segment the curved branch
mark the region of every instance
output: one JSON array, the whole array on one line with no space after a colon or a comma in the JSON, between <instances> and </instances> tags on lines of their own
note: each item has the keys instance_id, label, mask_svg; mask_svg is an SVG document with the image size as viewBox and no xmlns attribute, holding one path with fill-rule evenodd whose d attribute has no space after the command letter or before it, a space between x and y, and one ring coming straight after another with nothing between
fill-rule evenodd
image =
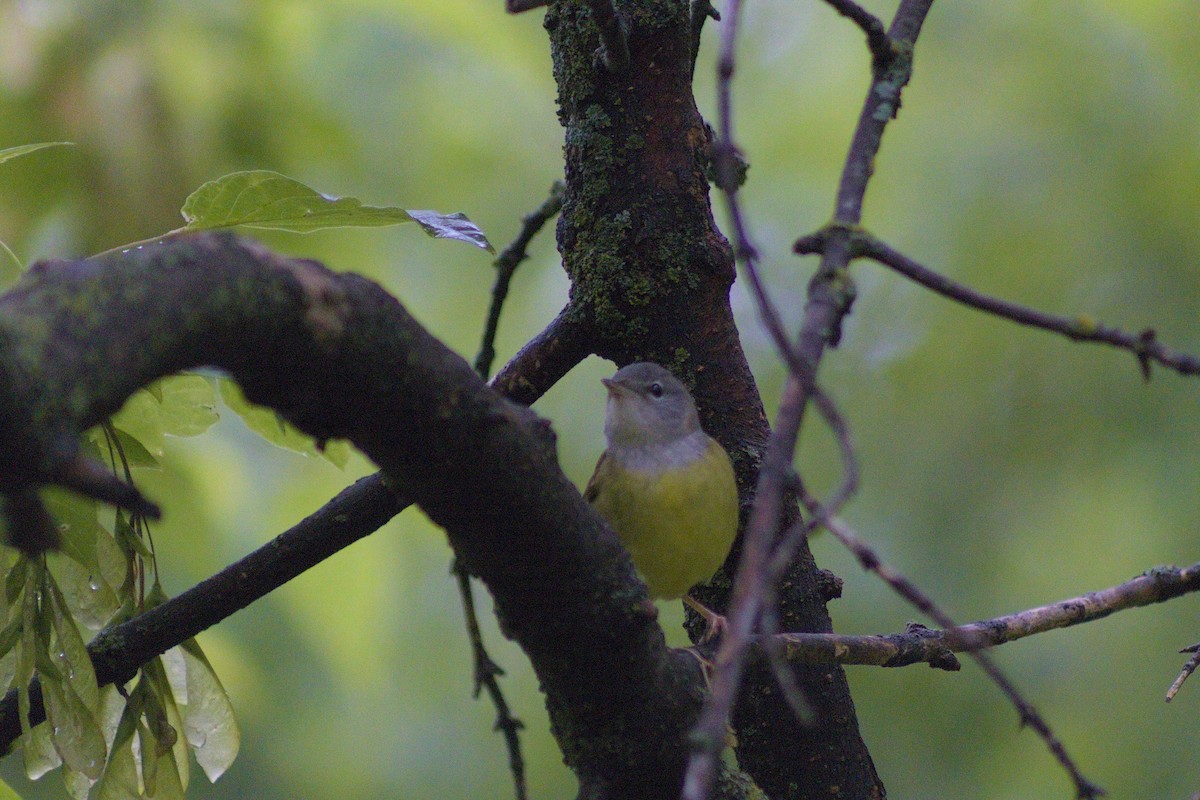
<instances>
[{"instance_id":1,"label":"curved branch","mask_svg":"<svg viewBox=\"0 0 1200 800\"><path fill-rule=\"evenodd\" d=\"M686 724L699 704L699 671L693 659L670 654L625 550L556 465L549 425L484 385L468 364L427 333L379 286L358 276L333 273L315 262L287 259L229 235L202 234L88 261L43 264L0 300L0 400L13 414L0 417L0 475L16 474L28 483L48 483L66 442L114 411L131 392L159 376L204 363L230 371L252 401L275 408L299 428L319 438L349 438L446 531L458 557L487 584L508 632L528 654L539 678L566 758L584 782L622 787L626 797L659 797L675 783L687 751ZM49 443L56 448L31 451L27 445Z\"/></svg>"}]
</instances>

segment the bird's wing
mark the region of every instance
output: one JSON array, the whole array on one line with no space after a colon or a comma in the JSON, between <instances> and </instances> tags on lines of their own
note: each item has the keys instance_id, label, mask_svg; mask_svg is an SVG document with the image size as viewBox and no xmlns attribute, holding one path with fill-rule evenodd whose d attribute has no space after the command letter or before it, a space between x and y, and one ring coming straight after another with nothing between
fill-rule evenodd
<instances>
[{"instance_id":1,"label":"bird's wing","mask_svg":"<svg viewBox=\"0 0 1200 800\"><path fill-rule=\"evenodd\" d=\"M594 503L599 492L598 483L602 472L607 472L610 468L608 461L609 457L606 449L600 456L594 471L583 494L585 500L589 503Z\"/></svg>"}]
</instances>

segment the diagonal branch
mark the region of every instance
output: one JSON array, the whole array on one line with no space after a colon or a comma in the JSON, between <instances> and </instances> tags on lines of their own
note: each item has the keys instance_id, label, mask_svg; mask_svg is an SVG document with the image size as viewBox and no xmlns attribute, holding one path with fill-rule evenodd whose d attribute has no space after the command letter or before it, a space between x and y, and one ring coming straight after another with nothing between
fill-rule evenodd
<instances>
[{"instance_id":1,"label":"diagonal branch","mask_svg":"<svg viewBox=\"0 0 1200 800\"><path fill-rule=\"evenodd\" d=\"M1085 316L1072 318L1046 313L1015 303L984 294L933 271L871 236L859 233L854 240L861 244L861 254L892 269L939 294L979 310L1025 325L1061 334L1074 340L1108 344L1128 351L1137 357L1145 376L1148 380L1150 362L1156 362L1185 375L1200 375L1200 358L1162 345L1153 329L1148 328L1135 335L1114 327L1101 324ZM796 253L809 248L810 236L796 242Z\"/></svg>"},{"instance_id":2,"label":"diagonal branch","mask_svg":"<svg viewBox=\"0 0 1200 800\"><path fill-rule=\"evenodd\" d=\"M627 553L558 467L548 426L528 409L505 399L484 384L467 363L423 330L398 302L374 283L352 274L335 274L315 262L284 258L225 234L195 234L124 254L36 266L15 289L0 298L0 398L9 414L0 417L0 474L36 484L51 481L64 444L112 413L137 388L164 374L204 363L229 371L252 401L275 408L299 428L318 438L347 438L381 467L390 485L400 487L446 532L456 553L487 585L509 633L528 655L546 693L555 730L576 732L561 742L570 765L587 780L628 788L627 797L661 797L666 785L674 785L687 748L685 722L699 705L696 663L668 652ZM57 445L42 452L26 447L49 439Z\"/></svg>"},{"instance_id":3,"label":"diagonal branch","mask_svg":"<svg viewBox=\"0 0 1200 800\"><path fill-rule=\"evenodd\" d=\"M104 630L88 646L99 684L122 683L132 678L143 664L235 613L347 546L374 532L410 503L399 499L386 486L380 473L358 480L308 517L257 550L168 601L124 623ZM7 752L22 732L17 711L17 693L14 688L0 702L0 752ZM35 724L44 718L40 692L31 690L31 722Z\"/></svg>"}]
</instances>

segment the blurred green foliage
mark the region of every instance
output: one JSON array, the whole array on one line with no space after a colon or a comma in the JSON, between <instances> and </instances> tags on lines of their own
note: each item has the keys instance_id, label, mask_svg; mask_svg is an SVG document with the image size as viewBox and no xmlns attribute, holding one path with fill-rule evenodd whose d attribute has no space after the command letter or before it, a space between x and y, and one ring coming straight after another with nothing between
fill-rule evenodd
<instances>
[{"instance_id":1,"label":"blurred green foliage","mask_svg":"<svg viewBox=\"0 0 1200 800\"><path fill-rule=\"evenodd\" d=\"M501 246L561 173L549 55L537 12L508 18L500 0L176 1L0 0L0 148L40 141L75 141L0 167L0 236L22 259L81 256L177 228L182 200L204 181L238 169L271 169L370 204L463 211ZM946 275L1012 300L1139 330L1152 325L1166 343L1200 352L1200 66L1193 0L1097 0L1088 4L1015 0L1003 3L936 3L917 49L916 72L899 118L888 130L866 203L866 227ZM1195 382L1158 370L1143 384L1133 357L1027 330L954 305L864 262L853 267L860 299L822 378L849 418L863 463L863 489L845 515L887 558L963 621L1010 612L1120 582L1158 563L1197 561L1200 398ZM443 536L413 509L382 530L199 638L239 711L244 743L237 763L215 786L193 782L192 798L509 797L511 790L491 708L470 698L470 662ZM817 0L748 3L734 89L739 143L753 165L743 197L778 305L795 324L812 262L789 256L791 240L825 222L868 74L861 33ZM1200 739L1192 735L1200 688L1189 684L1169 707L1161 699L1183 660L1174 650L1200 639L1195 597L1003 647L997 654L1089 774L1118 797L1180 798L1200 789ZM893 798L1069 798L1068 780L977 669L961 671L849 669L864 734ZM202 438L167 438L162 470L139 469L139 483L167 512L154 537L167 590L178 593L315 509L370 465L355 456L345 469L269 447L222 408L222 420ZM378 279L451 347L473 356L490 292L487 254L430 240L406 226L376 231L261 234L270 246ZM536 684L521 653L498 635L482 602L488 637L512 704L528 726L523 736L533 797L569 796L574 784L549 736ZM557 426L563 468L582 484L600 451L604 363L591 359L537 405ZM497 347L503 358L554 316L567 290L547 233L516 277ZM916 615L824 537L813 544L820 562L846 578L845 597L831 606L839 631L890 633ZM740 284L733 301L769 409L783 374ZM810 424L797 462L818 488L837 481L836 451L825 432ZM64 796L56 776L30 785L10 757L1 771L27 797ZM696 73L701 110L713 108L712 25ZM891 14L895 2L868 2L873 12Z\"/></svg>"}]
</instances>

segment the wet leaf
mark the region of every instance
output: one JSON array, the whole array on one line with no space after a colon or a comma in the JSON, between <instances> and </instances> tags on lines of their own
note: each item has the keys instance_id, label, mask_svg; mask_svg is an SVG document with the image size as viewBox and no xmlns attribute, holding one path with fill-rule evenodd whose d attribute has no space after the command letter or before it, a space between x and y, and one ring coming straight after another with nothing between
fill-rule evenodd
<instances>
[{"instance_id":1,"label":"wet leaf","mask_svg":"<svg viewBox=\"0 0 1200 800\"><path fill-rule=\"evenodd\" d=\"M199 763L210 781L216 781L234 761L240 747L240 734L230 701L219 679L196 640L192 639L184 643L181 649L186 662L187 702L184 725L186 735Z\"/></svg>"}]
</instances>

